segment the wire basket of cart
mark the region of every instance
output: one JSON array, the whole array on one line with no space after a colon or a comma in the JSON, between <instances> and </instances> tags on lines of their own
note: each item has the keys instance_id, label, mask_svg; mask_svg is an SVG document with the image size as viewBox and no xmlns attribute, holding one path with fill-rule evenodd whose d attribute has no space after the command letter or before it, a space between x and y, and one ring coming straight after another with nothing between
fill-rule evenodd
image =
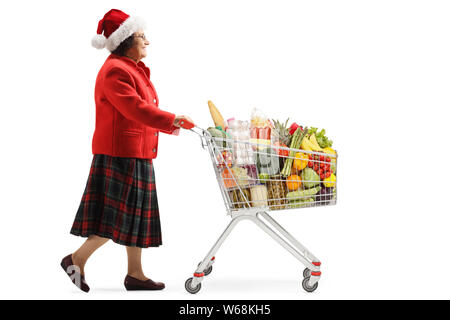
<instances>
[{"instance_id":1,"label":"wire basket of cart","mask_svg":"<svg viewBox=\"0 0 450 320\"><path fill-rule=\"evenodd\" d=\"M305 267L303 274L302 286L308 293L316 290L321 274L320 268L321 262L308 250L270 216L267 212L335 205L337 198L337 154L334 150L328 153L310 150L306 147L301 149L302 141L306 138L307 128L297 129L292 137L292 142L289 148L279 144L273 144L268 140L262 142L249 139L241 139L237 136L218 135L210 128L206 130L197 127L190 129L199 135L203 148L208 150L227 213L232 219L228 226L204 258L198 265L193 276L185 281L185 287L188 292L195 293L200 292L202 280L212 272L212 266L215 261L215 255L236 224L243 220L251 220L302 263Z\"/></svg>"}]
</instances>

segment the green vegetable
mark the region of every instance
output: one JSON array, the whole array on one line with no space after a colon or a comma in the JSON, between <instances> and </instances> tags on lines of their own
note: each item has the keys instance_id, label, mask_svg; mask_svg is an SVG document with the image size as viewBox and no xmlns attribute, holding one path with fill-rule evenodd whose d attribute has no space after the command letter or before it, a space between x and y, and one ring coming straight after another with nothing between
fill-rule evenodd
<instances>
[{"instance_id":1,"label":"green vegetable","mask_svg":"<svg viewBox=\"0 0 450 320\"><path fill-rule=\"evenodd\" d=\"M294 149L299 149L302 141L307 132L307 128L306 127L303 131L301 127L298 127L294 133L291 140L291 144L290 144L289 148ZM298 151L291 150L289 154L289 158L286 159L281 173L283 177L287 177L290 176L293 162L295 154Z\"/></svg>"},{"instance_id":2,"label":"green vegetable","mask_svg":"<svg viewBox=\"0 0 450 320\"><path fill-rule=\"evenodd\" d=\"M206 130L211 134L211 135L215 141L217 146L220 148L222 147L225 148L227 147L227 142L228 141L224 140L228 138L227 133L219 129L212 127L211 127Z\"/></svg>"},{"instance_id":3,"label":"green vegetable","mask_svg":"<svg viewBox=\"0 0 450 320\"><path fill-rule=\"evenodd\" d=\"M325 136L325 129L323 129L319 132L317 132L318 130L318 128L312 127L308 130L308 135L315 133L316 139L320 147L323 148L331 147L333 143L333 141L329 139Z\"/></svg>"},{"instance_id":4,"label":"green vegetable","mask_svg":"<svg viewBox=\"0 0 450 320\"><path fill-rule=\"evenodd\" d=\"M310 135L314 133L317 133L318 128L312 127L310 128L309 128L307 133L309 134L307 135Z\"/></svg>"},{"instance_id":5,"label":"green vegetable","mask_svg":"<svg viewBox=\"0 0 450 320\"><path fill-rule=\"evenodd\" d=\"M314 198L308 198L308 199L297 201L291 202L288 204L288 208L298 208L305 207L310 205L314 202Z\"/></svg>"},{"instance_id":6,"label":"green vegetable","mask_svg":"<svg viewBox=\"0 0 450 320\"><path fill-rule=\"evenodd\" d=\"M304 169L303 169L300 176L301 176L302 184L307 188L312 188L321 183L321 181L319 175L312 169L308 167Z\"/></svg>"},{"instance_id":7,"label":"green vegetable","mask_svg":"<svg viewBox=\"0 0 450 320\"><path fill-rule=\"evenodd\" d=\"M303 200L308 197L310 197L318 193L321 189L320 185L319 187L318 185L317 187L309 189L295 191L287 193L286 197L290 202L294 202L299 200Z\"/></svg>"},{"instance_id":8,"label":"green vegetable","mask_svg":"<svg viewBox=\"0 0 450 320\"><path fill-rule=\"evenodd\" d=\"M265 173L260 173L258 177L260 181L260 182L265 183L270 179L270 178L269 174Z\"/></svg>"}]
</instances>

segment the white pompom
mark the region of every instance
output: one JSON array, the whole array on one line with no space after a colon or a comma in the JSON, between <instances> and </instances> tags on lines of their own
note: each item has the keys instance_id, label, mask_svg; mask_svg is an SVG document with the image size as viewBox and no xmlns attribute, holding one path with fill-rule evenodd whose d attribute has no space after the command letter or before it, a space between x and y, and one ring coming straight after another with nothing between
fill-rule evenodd
<instances>
[{"instance_id":1,"label":"white pompom","mask_svg":"<svg viewBox=\"0 0 450 320\"><path fill-rule=\"evenodd\" d=\"M105 36L101 34L98 34L93 37L91 42L92 46L98 49L102 49L105 48L106 44L106 40L107 40Z\"/></svg>"}]
</instances>

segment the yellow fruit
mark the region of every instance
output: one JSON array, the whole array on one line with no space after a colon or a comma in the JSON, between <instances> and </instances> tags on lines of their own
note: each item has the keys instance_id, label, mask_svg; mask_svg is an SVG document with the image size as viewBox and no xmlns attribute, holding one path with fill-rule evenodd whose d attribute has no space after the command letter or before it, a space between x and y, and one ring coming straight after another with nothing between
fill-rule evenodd
<instances>
[{"instance_id":1,"label":"yellow fruit","mask_svg":"<svg viewBox=\"0 0 450 320\"><path fill-rule=\"evenodd\" d=\"M308 151L313 151L313 149L310 141L305 137L304 137L301 144L301 149Z\"/></svg>"},{"instance_id":2,"label":"yellow fruit","mask_svg":"<svg viewBox=\"0 0 450 320\"><path fill-rule=\"evenodd\" d=\"M335 187L336 183L336 176L333 174L331 174L330 177L324 179L323 182L324 186L327 187Z\"/></svg>"},{"instance_id":3,"label":"yellow fruit","mask_svg":"<svg viewBox=\"0 0 450 320\"><path fill-rule=\"evenodd\" d=\"M295 154L295 158L293 163L293 167L297 170L299 171L304 169L307 166L309 159L308 155L303 153L298 152Z\"/></svg>"},{"instance_id":4,"label":"yellow fruit","mask_svg":"<svg viewBox=\"0 0 450 320\"><path fill-rule=\"evenodd\" d=\"M336 151L330 147L326 147L328 148L324 148L323 151L324 152L328 154L335 155L336 155Z\"/></svg>"},{"instance_id":5,"label":"yellow fruit","mask_svg":"<svg viewBox=\"0 0 450 320\"><path fill-rule=\"evenodd\" d=\"M309 140L312 146L313 146L313 150L316 151L323 151L323 150L319 145L316 138L314 132L309 138Z\"/></svg>"}]
</instances>

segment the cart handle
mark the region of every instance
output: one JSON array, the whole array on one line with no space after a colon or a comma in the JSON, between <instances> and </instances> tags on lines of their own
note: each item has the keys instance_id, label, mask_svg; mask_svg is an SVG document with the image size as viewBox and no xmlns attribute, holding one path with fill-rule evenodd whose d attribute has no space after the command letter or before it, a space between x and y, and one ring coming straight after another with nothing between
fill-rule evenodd
<instances>
[{"instance_id":1,"label":"cart handle","mask_svg":"<svg viewBox=\"0 0 450 320\"><path fill-rule=\"evenodd\" d=\"M184 119L180 121L180 126L185 129L191 129L195 127L194 123L189 121L185 119Z\"/></svg>"},{"instance_id":2,"label":"cart handle","mask_svg":"<svg viewBox=\"0 0 450 320\"><path fill-rule=\"evenodd\" d=\"M206 139L209 138L211 138L211 136L208 131L193 124L193 123L183 120L183 122L188 122L188 123L184 125L187 125L187 127L182 126L184 128L195 133L200 137L202 147L204 150L207 145Z\"/></svg>"},{"instance_id":3,"label":"cart handle","mask_svg":"<svg viewBox=\"0 0 450 320\"><path fill-rule=\"evenodd\" d=\"M205 149L206 143L206 141L204 141L205 137L205 132L207 132L207 131L199 127L195 126L196 125L192 122L185 119L184 119L180 121L180 127L193 132L199 135L200 137L203 149ZM193 130L194 128L200 130L200 132Z\"/></svg>"}]
</instances>

